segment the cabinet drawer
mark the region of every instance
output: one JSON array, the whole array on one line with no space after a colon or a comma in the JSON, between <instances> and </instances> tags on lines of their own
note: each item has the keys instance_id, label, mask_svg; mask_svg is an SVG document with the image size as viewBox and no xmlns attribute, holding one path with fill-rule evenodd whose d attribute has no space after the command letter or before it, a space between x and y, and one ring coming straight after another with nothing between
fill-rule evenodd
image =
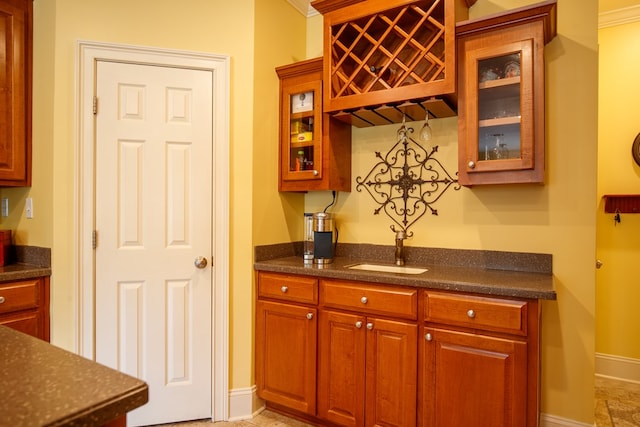
<instances>
[{"instance_id":1,"label":"cabinet drawer","mask_svg":"<svg viewBox=\"0 0 640 427\"><path fill-rule=\"evenodd\" d=\"M39 296L38 279L30 280L18 282L14 282L0 286L0 313L6 313L38 307L39 303Z\"/></svg>"},{"instance_id":2,"label":"cabinet drawer","mask_svg":"<svg viewBox=\"0 0 640 427\"><path fill-rule=\"evenodd\" d=\"M511 333L521 335L527 335L527 312L528 302L522 301L484 297L440 293L434 292L425 292L424 308L425 312L425 321L466 327L491 331Z\"/></svg>"},{"instance_id":3,"label":"cabinet drawer","mask_svg":"<svg viewBox=\"0 0 640 427\"><path fill-rule=\"evenodd\" d=\"M413 289L381 285L371 285L355 282L347 282L323 280L320 284L320 301L323 306L355 311L363 313L381 314L399 318L417 320L417 290Z\"/></svg>"},{"instance_id":4,"label":"cabinet drawer","mask_svg":"<svg viewBox=\"0 0 640 427\"><path fill-rule=\"evenodd\" d=\"M281 300L312 304L317 304L318 300L317 279L308 277L284 275L284 274L269 273L259 272L258 291L258 296L262 298L273 298Z\"/></svg>"}]
</instances>

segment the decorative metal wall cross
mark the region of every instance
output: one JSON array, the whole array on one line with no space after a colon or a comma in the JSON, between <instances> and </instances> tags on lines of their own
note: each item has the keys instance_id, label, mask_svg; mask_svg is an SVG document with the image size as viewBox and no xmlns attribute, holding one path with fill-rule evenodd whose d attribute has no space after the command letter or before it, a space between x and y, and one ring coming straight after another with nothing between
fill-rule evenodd
<instances>
[{"instance_id":1,"label":"decorative metal wall cross","mask_svg":"<svg viewBox=\"0 0 640 427\"><path fill-rule=\"evenodd\" d=\"M380 206L373 211L376 216L382 210L395 222L389 227L396 233L401 231L406 233L407 237L411 237L413 232L409 233L408 229L429 210L433 215L438 215L438 211L432 206L452 184L455 190L459 190L458 180L452 177L434 155L438 150L438 146L434 146L429 153L409 135L415 131L410 127L406 127L404 119L397 133L397 142L383 157L379 151L374 154L380 160L371 170L365 178L357 177L356 180L358 193L364 188ZM401 228L396 230L396 225Z\"/></svg>"}]
</instances>

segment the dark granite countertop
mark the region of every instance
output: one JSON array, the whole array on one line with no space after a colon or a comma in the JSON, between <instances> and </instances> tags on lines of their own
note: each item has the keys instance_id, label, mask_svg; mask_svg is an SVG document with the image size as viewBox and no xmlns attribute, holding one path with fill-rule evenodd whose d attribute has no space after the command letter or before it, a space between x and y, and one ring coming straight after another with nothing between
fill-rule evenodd
<instances>
[{"instance_id":1,"label":"dark granite countertop","mask_svg":"<svg viewBox=\"0 0 640 427\"><path fill-rule=\"evenodd\" d=\"M51 276L51 268L36 265L21 263L16 263L3 266L0 266L0 282L14 281L46 276Z\"/></svg>"},{"instance_id":2,"label":"dark granite countertop","mask_svg":"<svg viewBox=\"0 0 640 427\"><path fill-rule=\"evenodd\" d=\"M2 395L0 402L0 425L16 427L23 426L99 426L124 415L128 412L148 402L148 387L145 382L54 346L46 342L21 333L0 325L0 388Z\"/></svg>"},{"instance_id":3,"label":"dark granite countertop","mask_svg":"<svg viewBox=\"0 0 640 427\"><path fill-rule=\"evenodd\" d=\"M408 274L370 271L349 269L348 266L359 263L392 264L394 254L385 247L366 246L364 252L362 245L344 248L331 264L320 267L304 264L301 256L295 254L295 244L291 252L279 244L275 246L256 248L254 270L306 275L321 278L354 280L375 283L401 285L429 289L456 291L489 295L552 300L556 299L550 256L537 254L479 251L436 250L430 249L425 251L415 248L407 259L407 267L425 267L429 271L419 274Z\"/></svg>"},{"instance_id":4,"label":"dark granite countertop","mask_svg":"<svg viewBox=\"0 0 640 427\"><path fill-rule=\"evenodd\" d=\"M0 267L0 282L5 282L29 279L51 275L51 252L49 248L30 246L12 246L13 253L12 258L14 262Z\"/></svg>"}]
</instances>

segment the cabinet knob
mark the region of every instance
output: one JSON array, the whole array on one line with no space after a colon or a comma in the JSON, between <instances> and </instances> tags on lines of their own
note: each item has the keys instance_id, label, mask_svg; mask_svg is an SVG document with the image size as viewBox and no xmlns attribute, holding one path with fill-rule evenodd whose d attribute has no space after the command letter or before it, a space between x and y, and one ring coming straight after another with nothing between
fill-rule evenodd
<instances>
[{"instance_id":1,"label":"cabinet knob","mask_svg":"<svg viewBox=\"0 0 640 427\"><path fill-rule=\"evenodd\" d=\"M368 323L367 322L366 327L368 330L372 330L374 325L372 324L374 323Z\"/></svg>"},{"instance_id":2,"label":"cabinet knob","mask_svg":"<svg viewBox=\"0 0 640 427\"><path fill-rule=\"evenodd\" d=\"M474 161L470 161L468 162L468 166L470 169L474 169L475 167L475 163Z\"/></svg>"},{"instance_id":3,"label":"cabinet knob","mask_svg":"<svg viewBox=\"0 0 640 427\"><path fill-rule=\"evenodd\" d=\"M428 341L432 341L433 338L431 334L430 333L426 333L425 336L425 340Z\"/></svg>"},{"instance_id":4,"label":"cabinet knob","mask_svg":"<svg viewBox=\"0 0 640 427\"><path fill-rule=\"evenodd\" d=\"M362 296L360 300L362 304L367 304L368 300L369 299L365 296Z\"/></svg>"},{"instance_id":5,"label":"cabinet knob","mask_svg":"<svg viewBox=\"0 0 640 427\"><path fill-rule=\"evenodd\" d=\"M357 321L355 324L356 328L360 329L362 326L362 321Z\"/></svg>"},{"instance_id":6,"label":"cabinet knob","mask_svg":"<svg viewBox=\"0 0 640 427\"><path fill-rule=\"evenodd\" d=\"M467 316L470 318L475 318L476 313L475 312L473 309L471 309L467 311Z\"/></svg>"},{"instance_id":7,"label":"cabinet knob","mask_svg":"<svg viewBox=\"0 0 640 427\"><path fill-rule=\"evenodd\" d=\"M0 304L4 303L5 301L5 297L1 296L0 297Z\"/></svg>"},{"instance_id":8,"label":"cabinet knob","mask_svg":"<svg viewBox=\"0 0 640 427\"><path fill-rule=\"evenodd\" d=\"M313 170L313 174L314 176L318 176L319 174L320 173L316 170Z\"/></svg>"},{"instance_id":9,"label":"cabinet knob","mask_svg":"<svg viewBox=\"0 0 640 427\"><path fill-rule=\"evenodd\" d=\"M308 320L312 320L314 316L313 313L307 313L306 317Z\"/></svg>"},{"instance_id":10,"label":"cabinet knob","mask_svg":"<svg viewBox=\"0 0 640 427\"><path fill-rule=\"evenodd\" d=\"M282 286L281 289L282 293L286 293L288 291L288 287L286 286Z\"/></svg>"}]
</instances>

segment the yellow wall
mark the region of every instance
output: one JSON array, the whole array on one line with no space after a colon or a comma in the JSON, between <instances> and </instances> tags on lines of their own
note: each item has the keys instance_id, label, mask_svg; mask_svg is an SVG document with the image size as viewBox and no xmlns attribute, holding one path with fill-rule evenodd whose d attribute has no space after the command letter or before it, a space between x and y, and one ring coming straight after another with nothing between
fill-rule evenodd
<instances>
[{"instance_id":1,"label":"yellow wall","mask_svg":"<svg viewBox=\"0 0 640 427\"><path fill-rule=\"evenodd\" d=\"M306 195L278 193L276 188L277 88L274 66L321 54L321 17L310 18L307 27L284 0L216 2L209 0L188 0L189 7L176 7L176 2L165 0L35 0L34 149L34 186L30 189L1 190L2 196L11 198L11 216L1 223L17 229L17 243L52 247L53 258L52 297L52 338L55 345L75 349L77 290L74 275L77 254L73 254L75 156L75 42L80 39L228 54L231 58L231 175L230 286L231 388L252 386L253 297L252 246L300 239L302 211L323 208L332 200L329 192ZM543 186L507 186L449 191L437 206L441 215L425 217L414 228L415 235L407 245L552 253L559 301L543 303L542 411L589 423L593 417L594 294L597 110L597 6L581 0L562 0L559 5L558 35L547 47L547 184ZM394 241L386 217L373 215L374 205L365 193L340 194L336 210L342 241L390 244ZM353 130L353 178L364 175L374 164L374 150L385 151L395 136L396 126ZM456 118L432 121L442 160L450 170L456 170ZM534 2L510 0L479 0L471 14L477 16ZM34 198L36 219L24 221L21 204L28 193Z\"/></svg>"},{"instance_id":2,"label":"yellow wall","mask_svg":"<svg viewBox=\"0 0 640 427\"><path fill-rule=\"evenodd\" d=\"M173 0L109 0L34 0L34 15L33 186L28 189L1 189L0 196L10 198L10 216L2 220L2 227L16 229L15 243L52 248L52 343L68 349L76 349L78 287L75 277L77 255L73 245L75 208L74 181L76 177L75 141L76 41L83 40L149 46L229 55L231 59L230 187L231 230L230 267L231 387L249 387L252 383L252 251L254 236L258 243L289 239L287 220L280 206L258 217L258 221L265 219L271 227L259 226L266 234L252 233L251 225L254 217L252 191L254 140L263 163L268 171L277 156L269 148L276 146L277 79L273 67L304 57L305 20L284 0L257 2L260 16L254 15L254 0L236 0L232 2L213 2L209 0L192 0L177 7ZM257 181L257 204L279 204L274 175L265 172L263 167L259 175L270 177L270 182ZM28 195L34 199L34 219L24 220L24 200ZM259 37L253 37L257 28L264 32ZM293 28L284 25L292 20L297 22ZM273 191L267 192L260 186L268 187Z\"/></svg>"},{"instance_id":3,"label":"yellow wall","mask_svg":"<svg viewBox=\"0 0 640 427\"><path fill-rule=\"evenodd\" d=\"M636 307L640 297L640 290L635 272L640 254L640 215L621 214L621 223L615 225L612 214L604 214L604 202L599 198L606 194L640 194L640 167L631 158L631 146L639 130L637 101L640 97L640 83L637 78L640 71L640 57L637 53L637 41L640 37L640 21L599 30L600 58L599 94L598 167L597 254L604 264L597 274L597 294L596 351L600 353L640 359L640 312Z\"/></svg>"},{"instance_id":4,"label":"yellow wall","mask_svg":"<svg viewBox=\"0 0 640 427\"><path fill-rule=\"evenodd\" d=\"M416 235L405 243L416 246L534 252L552 254L558 301L543 303L542 358L542 412L588 423L593 421L594 377L595 239L597 125L597 3L580 0L560 0L558 7L558 35L546 48L547 173L545 186L512 185L464 188L457 192L449 190L437 204L438 216L426 215L412 229ZM335 212L342 242L393 245L394 236L389 227L392 221L384 215L374 215L373 211L377 206L366 192L358 192L354 190L349 194L340 192ZM374 151L387 152L395 141L397 126L388 126L353 130L353 180L359 176L364 177L376 162ZM437 157L454 173L457 169L457 118L431 120L435 145L439 146ZM537 2L508 0L479 0L469 13L474 17ZM331 193L307 194L305 210L310 211L324 209L331 201Z\"/></svg>"}]
</instances>

